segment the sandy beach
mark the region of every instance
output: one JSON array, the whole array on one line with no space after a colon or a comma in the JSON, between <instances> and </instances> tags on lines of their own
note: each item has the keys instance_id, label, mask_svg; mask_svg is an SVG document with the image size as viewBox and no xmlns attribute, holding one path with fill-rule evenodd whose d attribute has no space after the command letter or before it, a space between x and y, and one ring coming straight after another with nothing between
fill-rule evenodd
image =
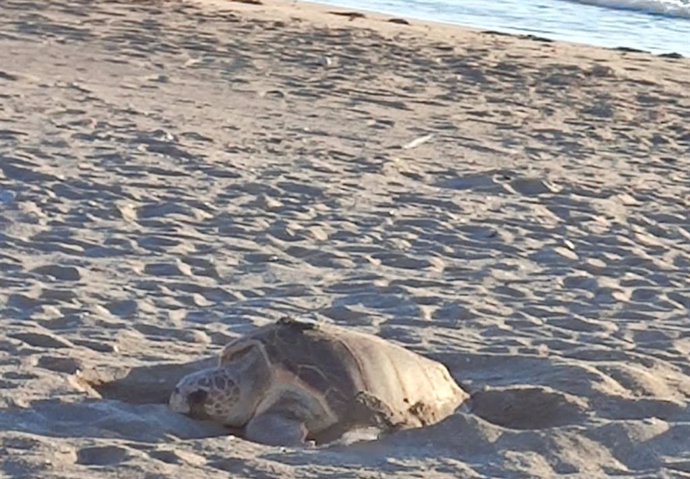
<instances>
[{"instance_id":1,"label":"sandy beach","mask_svg":"<svg viewBox=\"0 0 690 479\"><path fill-rule=\"evenodd\" d=\"M345 10L285 1L264 0L262 5L225 1L88 2L3 0L0 6L0 478L371 478L690 477L690 60L547 41L374 15L344 15ZM400 432L379 441L301 449L264 447L169 411L155 381L109 395L84 383L84 375L114 377L128 369L207 361L229 341L286 315L339 325L374 334L446 364L457 381L473 395L472 410L458 412L436 426Z\"/></svg>"}]
</instances>

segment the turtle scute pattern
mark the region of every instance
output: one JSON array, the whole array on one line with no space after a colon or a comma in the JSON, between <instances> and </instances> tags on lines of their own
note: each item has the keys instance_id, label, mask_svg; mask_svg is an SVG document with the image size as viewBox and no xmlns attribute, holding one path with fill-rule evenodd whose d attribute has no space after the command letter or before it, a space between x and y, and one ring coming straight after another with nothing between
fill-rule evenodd
<instances>
[{"instance_id":1,"label":"turtle scute pattern","mask_svg":"<svg viewBox=\"0 0 690 479\"><path fill-rule=\"evenodd\" d=\"M285 318L273 324L259 328L253 332L228 344L222 353L218 369L198 373L198 380L183 379L180 384L199 385L205 392L209 387L233 389L233 393L226 396L215 394L214 401L231 401L240 395L235 388L243 388L243 378L234 373L234 380L222 385L219 371L232 371L245 358L261 349L261 364L242 373L250 377L256 369L267 369L269 378L257 393L256 409L241 415L250 422L265 413L278 414L278 419L294 420L307 430L307 437L321 443L332 441L352 428L374 426L386 432L432 424L445 418L468 398L467 393L457 385L444 365L377 337L338 327L312 324ZM204 405L197 404L179 412L193 412L203 409L198 417L204 416ZM216 404L209 404L208 408L219 409Z\"/></svg>"}]
</instances>

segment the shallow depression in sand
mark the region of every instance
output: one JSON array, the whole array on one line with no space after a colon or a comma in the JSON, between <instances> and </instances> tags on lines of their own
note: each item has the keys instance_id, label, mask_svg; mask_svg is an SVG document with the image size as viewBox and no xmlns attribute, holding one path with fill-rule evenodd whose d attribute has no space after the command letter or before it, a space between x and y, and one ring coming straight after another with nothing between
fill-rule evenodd
<instances>
[{"instance_id":1,"label":"shallow depression in sand","mask_svg":"<svg viewBox=\"0 0 690 479\"><path fill-rule=\"evenodd\" d=\"M116 410L122 407L127 409L128 415L120 417L121 423L118 428L124 431L132 424L132 411L137 411L140 420L156 424L168 420L170 426L165 432L181 438L200 437L215 437L225 434L241 435L242 431L221 427L205 421L192 420L166 409L169 397L175 386L184 375L215 365L215 358L211 358L190 363L163 364L137 367L129 369L101 367L79 371L75 377L80 384L94 391L102 399L103 403L113 405L111 422L115 425L118 421ZM489 388L473 393L469 401L456 410L456 414L471 415L499 427L518 430L538 430L581 423L587 419L588 402L573 396L545 387L514 386L510 387ZM416 433L419 440L423 442L434 438L424 436L424 428L419 428ZM186 427L178 429L179 423L184 425L195 424L193 428ZM349 444L354 434L344 441ZM456 434L464 434L460 428ZM371 435L362 437L371 439ZM343 441L335 441L342 445Z\"/></svg>"}]
</instances>

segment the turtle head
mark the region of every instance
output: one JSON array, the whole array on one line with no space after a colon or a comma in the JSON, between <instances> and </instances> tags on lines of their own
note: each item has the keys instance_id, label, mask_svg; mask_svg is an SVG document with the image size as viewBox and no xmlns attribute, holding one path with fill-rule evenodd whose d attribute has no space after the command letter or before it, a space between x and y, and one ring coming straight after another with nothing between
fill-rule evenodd
<instances>
[{"instance_id":1,"label":"turtle head","mask_svg":"<svg viewBox=\"0 0 690 479\"><path fill-rule=\"evenodd\" d=\"M259 403L268 389L271 378L271 371L268 357L262 344L254 340L241 340L228 344L221 354L218 366L187 375L180 380L170 397L169 405L173 411L185 414L197 419L206 419L233 427L242 427L251 419Z\"/></svg>"}]
</instances>

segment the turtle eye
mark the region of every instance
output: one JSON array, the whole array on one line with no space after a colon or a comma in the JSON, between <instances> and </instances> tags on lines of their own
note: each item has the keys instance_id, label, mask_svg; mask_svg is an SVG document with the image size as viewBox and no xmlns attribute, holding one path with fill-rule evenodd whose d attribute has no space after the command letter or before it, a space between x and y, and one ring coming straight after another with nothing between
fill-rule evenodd
<instances>
[{"instance_id":1,"label":"turtle eye","mask_svg":"<svg viewBox=\"0 0 690 479\"><path fill-rule=\"evenodd\" d=\"M219 390L223 390L228 388L228 383L232 384L232 380L225 376L225 375L220 374L213 376L213 385L215 389Z\"/></svg>"}]
</instances>

